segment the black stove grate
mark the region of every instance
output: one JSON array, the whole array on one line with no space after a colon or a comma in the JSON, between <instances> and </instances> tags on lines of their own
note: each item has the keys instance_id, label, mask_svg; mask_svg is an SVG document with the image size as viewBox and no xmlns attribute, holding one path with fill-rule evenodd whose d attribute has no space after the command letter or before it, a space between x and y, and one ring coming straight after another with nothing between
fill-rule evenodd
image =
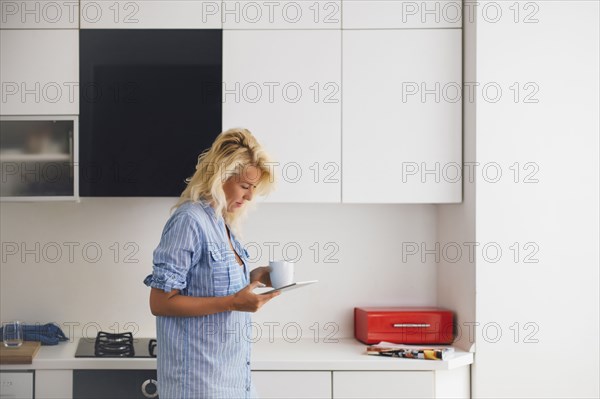
<instances>
[{"instance_id":1,"label":"black stove grate","mask_svg":"<svg viewBox=\"0 0 600 399\"><path fill-rule=\"evenodd\" d=\"M135 357L135 352L133 342L133 334L130 332L116 334L100 331L97 335L94 347L94 352L95 356L104 357Z\"/></svg>"}]
</instances>

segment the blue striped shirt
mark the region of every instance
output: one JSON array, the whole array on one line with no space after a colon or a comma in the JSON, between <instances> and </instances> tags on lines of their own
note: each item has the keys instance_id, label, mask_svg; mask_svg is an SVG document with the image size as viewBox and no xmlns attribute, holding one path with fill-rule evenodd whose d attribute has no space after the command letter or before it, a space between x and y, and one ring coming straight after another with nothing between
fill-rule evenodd
<instances>
[{"instance_id":1,"label":"blue striped shirt","mask_svg":"<svg viewBox=\"0 0 600 399\"><path fill-rule=\"evenodd\" d=\"M158 391L160 399L177 398L247 398L256 396L251 380L250 363L252 334L250 312L229 311L204 316L192 317L157 316L157 357ZM224 219L216 214L213 208L204 201L185 203L176 209L165 225L160 242L153 254L153 273L144 280L145 285L169 292L174 289L180 290L181 295L200 297L215 297L231 295L249 285L248 254L231 232L231 242L245 265L239 265L230 246Z\"/></svg>"}]
</instances>

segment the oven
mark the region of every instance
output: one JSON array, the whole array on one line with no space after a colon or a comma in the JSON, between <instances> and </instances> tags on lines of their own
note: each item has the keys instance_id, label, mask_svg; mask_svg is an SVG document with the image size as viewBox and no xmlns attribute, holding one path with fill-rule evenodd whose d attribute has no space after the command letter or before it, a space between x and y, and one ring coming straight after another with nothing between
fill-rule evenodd
<instances>
[{"instance_id":1,"label":"oven","mask_svg":"<svg viewBox=\"0 0 600 399\"><path fill-rule=\"evenodd\" d=\"M103 369L99 370L77 369L73 371L73 399L111 399L158 398L157 385L157 375L156 370Z\"/></svg>"},{"instance_id":2,"label":"oven","mask_svg":"<svg viewBox=\"0 0 600 399\"><path fill-rule=\"evenodd\" d=\"M128 369L74 369L73 374L73 399L83 399L158 398L157 385L157 373L155 369L146 370ZM150 338L134 338L131 332L120 334L114 334L103 332L99 332L95 339L85 338L80 338L75 355L78 358L120 358L124 359L137 358L151 358L156 356L157 340Z\"/></svg>"}]
</instances>

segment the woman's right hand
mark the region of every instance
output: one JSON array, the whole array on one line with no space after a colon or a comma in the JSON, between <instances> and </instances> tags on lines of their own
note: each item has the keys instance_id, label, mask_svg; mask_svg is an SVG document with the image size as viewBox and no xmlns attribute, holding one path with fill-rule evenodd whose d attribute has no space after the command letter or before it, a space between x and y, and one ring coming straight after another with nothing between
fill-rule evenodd
<instances>
[{"instance_id":1,"label":"woman's right hand","mask_svg":"<svg viewBox=\"0 0 600 399\"><path fill-rule=\"evenodd\" d=\"M254 289L260 286L265 286L259 281L255 281L233 295L233 301L232 310L250 312L255 312L267 302L280 294L279 290L268 294L257 294L253 293Z\"/></svg>"}]
</instances>

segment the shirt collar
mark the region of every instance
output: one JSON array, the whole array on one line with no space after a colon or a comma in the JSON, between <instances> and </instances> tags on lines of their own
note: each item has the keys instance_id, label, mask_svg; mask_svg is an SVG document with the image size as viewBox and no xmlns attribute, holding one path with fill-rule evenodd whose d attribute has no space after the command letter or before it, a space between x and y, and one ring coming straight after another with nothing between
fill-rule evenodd
<instances>
[{"instance_id":1,"label":"shirt collar","mask_svg":"<svg viewBox=\"0 0 600 399\"><path fill-rule=\"evenodd\" d=\"M224 225L224 219L222 215L217 215L215 209L211 206L207 200L203 199L199 199L198 202L206 211L213 219L216 223L223 223Z\"/></svg>"}]
</instances>

